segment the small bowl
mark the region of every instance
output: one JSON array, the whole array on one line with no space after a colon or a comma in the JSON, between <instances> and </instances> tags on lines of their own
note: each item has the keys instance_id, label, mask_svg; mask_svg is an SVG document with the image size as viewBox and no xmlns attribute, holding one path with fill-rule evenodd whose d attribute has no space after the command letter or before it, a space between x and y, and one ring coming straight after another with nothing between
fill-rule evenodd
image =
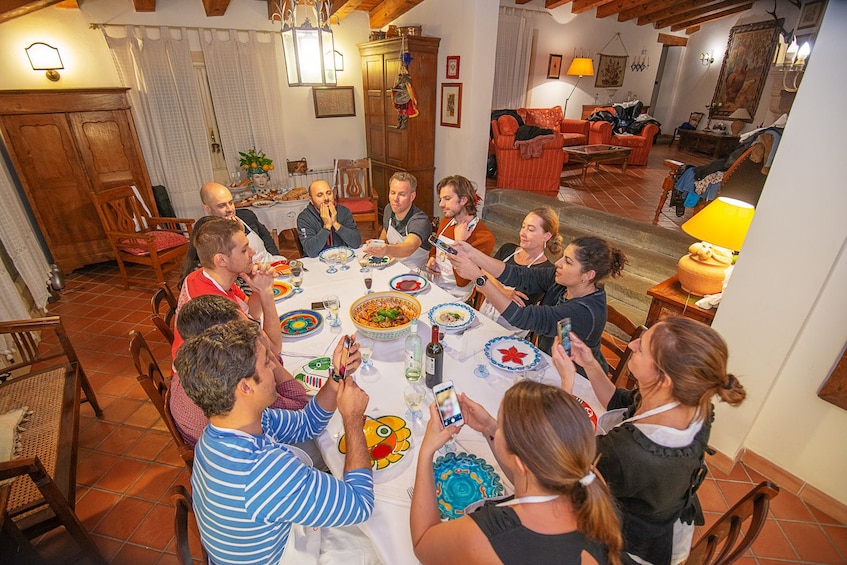
<instances>
[{"instance_id":1,"label":"small bowl","mask_svg":"<svg viewBox=\"0 0 847 565\"><path fill-rule=\"evenodd\" d=\"M364 325L357 321L357 314L361 308L376 301L384 301L388 303L401 303L407 306L413 313L415 318L419 318L422 310L420 302L415 298L404 293L393 291L384 291L365 295L354 301L350 307L350 316L356 328L362 335L378 341L389 341L403 337L410 332L411 319L403 324L389 328L376 328Z\"/></svg>"}]
</instances>

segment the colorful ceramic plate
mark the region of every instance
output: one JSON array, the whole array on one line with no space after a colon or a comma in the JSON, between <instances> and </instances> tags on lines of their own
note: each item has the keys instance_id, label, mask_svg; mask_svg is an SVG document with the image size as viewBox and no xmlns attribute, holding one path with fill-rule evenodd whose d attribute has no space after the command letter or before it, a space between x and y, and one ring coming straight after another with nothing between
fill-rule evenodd
<instances>
[{"instance_id":1,"label":"colorful ceramic plate","mask_svg":"<svg viewBox=\"0 0 847 565\"><path fill-rule=\"evenodd\" d=\"M412 295L420 292L426 289L430 282L425 278L419 275L412 273L405 274L396 276L390 280L389 285L392 290L406 293Z\"/></svg>"},{"instance_id":2,"label":"colorful ceramic plate","mask_svg":"<svg viewBox=\"0 0 847 565\"><path fill-rule=\"evenodd\" d=\"M276 277L285 276L291 275L290 274L291 269L286 260L272 262L271 265L274 269Z\"/></svg>"},{"instance_id":3,"label":"colorful ceramic plate","mask_svg":"<svg viewBox=\"0 0 847 565\"><path fill-rule=\"evenodd\" d=\"M485 345L484 352L489 361L495 366L501 369L512 372L520 372L532 369L540 362L541 352L533 345L525 340L507 336L503 336L488 341Z\"/></svg>"},{"instance_id":4,"label":"colorful ceramic plate","mask_svg":"<svg viewBox=\"0 0 847 565\"><path fill-rule=\"evenodd\" d=\"M333 247L323 250L319 255L319 257L322 261L327 262L333 257L338 263L345 263L355 256L355 252L353 249L346 247Z\"/></svg>"},{"instance_id":5,"label":"colorful ceramic plate","mask_svg":"<svg viewBox=\"0 0 847 565\"><path fill-rule=\"evenodd\" d=\"M431 324L436 324L446 332L460 331L467 328L475 319L474 311L468 306L462 303L455 302L435 306L429 310L428 317Z\"/></svg>"},{"instance_id":6,"label":"colorful ceramic plate","mask_svg":"<svg viewBox=\"0 0 847 565\"><path fill-rule=\"evenodd\" d=\"M277 203L276 202L272 200L259 200L252 203L252 206L256 208L265 208L273 206Z\"/></svg>"},{"instance_id":7,"label":"colorful ceramic plate","mask_svg":"<svg viewBox=\"0 0 847 565\"><path fill-rule=\"evenodd\" d=\"M321 357L314 359L303 365L299 371L294 375L294 379L300 381L306 389L307 394L311 395L315 395L326 382L328 377L328 371L331 361L330 357Z\"/></svg>"},{"instance_id":8,"label":"colorful ceramic plate","mask_svg":"<svg viewBox=\"0 0 847 565\"><path fill-rule=\"evenodd\" d=\"M274 281L272 289L273 293L274 300L277 301L285 298L292 293L292 287L288 283L281 281Z\"/></svg>"},{"instance_id":9,"label":"colorful ceramic plate","mask_svg":"<svg viewBox=\"0 0 847 565\"><path fill-rule=\"evenodd\" d=\"M582 406L586 412L590 420L595 431L596 431L597 427L598 420L597 416L595 412L588 403L579 397L575 396L574 397Z\"/></svg>"},{"instance_id":10,"label":"colorful ceramic plate","mask_svg":"<svg viewBox=\"0 0 847 565\"><path fill-rule=\"evenodd\" d=\"M464 453L449 453L437 458L433 464L436 492L441 519L454 519L465 515L465 509L471 504L483 499L503 495L504 488L500 478L492 466L483 459L472 454Z\"/></svg>"},{"instance_id":11,"label":"colorful ceramic plate","mask_svg":"<svg viewBox=\"0 0 847 565\"><path fill-rule=\"evenodd\" d=\"M318 329L323 324L323 318L321 314L312 310L298 310L289 312L280 316L280 326L282 337L300 337L308 334Z\"/></svg>"},{"instance_id":12,"label":"colorful ceramic plate","mask_svg":"<svg viewBox=\"0 0 847 565\"><path fill-rule=\"evenodd\" d=\"M387 415L378 417L366 415L363 428L369 453L371 458L373 469L377 471L385 469L399 462L411 446L409 440L411 432L403 418L392 415ZM346 454L346 435L342 435L338 443L338 452Z\"/></svg>"},{"instance_id":13,"label":"colorful ceramic plate","mask_svg":"<svg viewBox=\"0 0 847 565\"><path fill-rule=\"evenodd\" d=\"M394 262L395 258L391 257L384 257L370 256L369 261L369 267L379 268L384 267Z\"/></svg>"}]
</instances>

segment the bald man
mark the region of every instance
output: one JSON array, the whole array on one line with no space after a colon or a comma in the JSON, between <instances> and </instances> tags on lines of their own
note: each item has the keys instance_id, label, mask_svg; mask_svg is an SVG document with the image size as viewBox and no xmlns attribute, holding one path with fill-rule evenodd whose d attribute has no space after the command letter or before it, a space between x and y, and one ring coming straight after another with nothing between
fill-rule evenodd
<instances>
[{"instance_id":1,"label":"bald man","mask_svg":"<svg viewBox=\"0 0 847 565\"><path fill-rule=\"evenodd\" d=\"M322 180L318 180L309 185L309 193L310 203L299 215L297 219L297 230L305 253L310 257L316 257L325 249L332 247L345 246L357 249L361 244L361 236L351 211L344 206L335 203L333 190L327 182Z\"/></svg>"},{"instance_id":2,"label":"bald man","mask_svg":"<svg viewBox=\"0 0 847 565\"><path fill-rule=\"evenodd\" d=\"M201 187L200 195L204 210L207 214L240 222L251 248L255 251L255 262L270 263L285 259L285 257L280 255L272 236L268 230L258 219L254 212L246 208L235 208L233 198L229 189L223 185L215 182L208 182Z\"/></svg>"}]
</instances>

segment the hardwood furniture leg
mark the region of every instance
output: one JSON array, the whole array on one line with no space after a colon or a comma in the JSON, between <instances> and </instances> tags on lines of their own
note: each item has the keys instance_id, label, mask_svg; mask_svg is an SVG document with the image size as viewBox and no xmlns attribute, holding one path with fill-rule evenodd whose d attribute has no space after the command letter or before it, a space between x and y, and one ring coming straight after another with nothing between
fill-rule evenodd
<instances>
[{"instance_id":1,"label":"hardwood furniture leg","mask_svg":"<svg viewBox=\"0 0 847 565\"><path fill-rule=\"evenodd\" d=\"M588 166L591 163L587 162L583 164L583 166L581 180L583 184L585 183Z\"/></svg>"},{"instance_id":2,"label":"hardwood furniture leg","mask_svg":"<svg viewBox=\"0 0 847 565\"><path fill-rule=\"evenodd\" d=\"M665 204L669 194L674 188L674 176L679 168L683 166L681 162L669 159L667 159L662 163L670 169L668 176L664 180L662 186L663 191L660 198L652 223L653 225L657 225L659 217Z\"/></svg>"}]
</instances>

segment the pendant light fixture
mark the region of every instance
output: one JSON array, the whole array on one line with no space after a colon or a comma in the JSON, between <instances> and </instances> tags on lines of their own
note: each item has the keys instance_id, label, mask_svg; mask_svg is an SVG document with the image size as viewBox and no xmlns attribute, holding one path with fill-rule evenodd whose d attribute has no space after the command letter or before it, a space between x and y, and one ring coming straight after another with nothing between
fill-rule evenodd
<instances>
[{"instance_id":1,"label":"pendant light fixture","mask_svg":"<svg viewBox=\"0 0 847 565\"><path fill-rule=\"evenodd\" d=\"M329 25L331 4L328 0L285 0L277 5L278 14L274 14L274 18L279 17L281 22L281 32L287 77L289 86L335 86L337 82L333 34ZM298 20L298 11L303 18Z\"/></svg>"}]
</instances>

